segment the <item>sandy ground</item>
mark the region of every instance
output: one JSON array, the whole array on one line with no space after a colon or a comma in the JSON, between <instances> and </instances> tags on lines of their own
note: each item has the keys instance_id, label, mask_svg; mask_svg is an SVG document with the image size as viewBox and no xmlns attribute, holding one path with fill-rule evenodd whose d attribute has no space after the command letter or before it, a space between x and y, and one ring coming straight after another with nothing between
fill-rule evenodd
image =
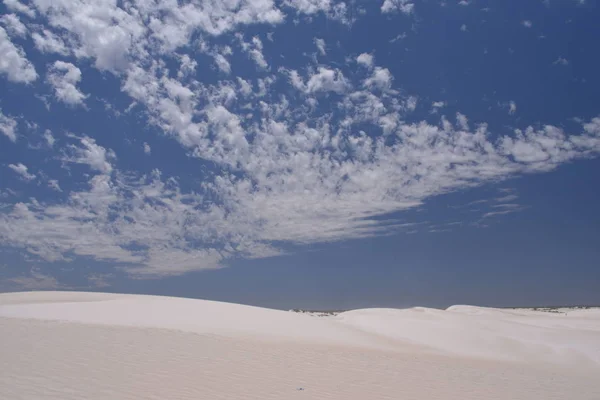
<instances>
[{"instance_id":1,"label":"sandy ground","mask_svg":"<svg viewBox=\"0 0 600 400\"><path fill-rule=\"evenodd\" d=\"M162 297L82 293L33 293L0 294L0 399L343 399L347 400L388 399L512 399L557 399L600 400L600 314L598 310L569 311L559 314L520 310L503 310L456 306L445 311L421 308L405 310L373 309L352 311L332 317L319 317L218 302Z\"/></svg>"}]
</instances>

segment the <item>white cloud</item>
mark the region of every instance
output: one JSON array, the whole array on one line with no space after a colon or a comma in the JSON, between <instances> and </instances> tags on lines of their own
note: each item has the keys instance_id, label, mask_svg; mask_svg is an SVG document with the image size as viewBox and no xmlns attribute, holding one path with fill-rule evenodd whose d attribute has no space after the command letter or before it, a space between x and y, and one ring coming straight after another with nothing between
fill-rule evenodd
<instances>
[{"instance_id":1,"label":"white cloud","mask_svg":"<svg viewBox=\"0 0 600 400\"><path fill-rule=\"evenodd\" d=\"M394 43L400 40L402 40L406 38L407 36L407 34L403 32L403 33L397 35L393 38L389 40L389 43Z\"/></svg>"},{"instance_id":2,"label":"white cloud","mask_svg":"<svg viewBox=\"0 0 600 400\"><path fill-rule=\"evenodd\" d=\"M418 102L418 98L414 96L410 96L406 99L405 104L405 109L410 112L414 111L416 109Z\"/></svg>"},{"instance_id":3,"label":"white cloud","mask_svg":"<svg viewBox=\"0 0 600 400\"><path fill-rule=\"evenodd\" d=\"M431 108L432 107L430 112L433 114L435 114L439 112L439 110L447 106L447 103L444 101L434 101L436 102L432 102Z\"/></svg>"},{"instance_id":4,"label":"white cloud","mask_svg":"<svg viewBox=\"0 0 600 400\"><path fill-rule=\"evenodd\" d=\"M501 215L505 215L510 214L521 210L519 209L504 209L506 210L493 211L485 213L482 217L482 219L484 219Z\"/></svg>"},{"instance_id":5,"label":"white cloud","mask_svg":"<svg viewBox=\"0 0 600 400\"><path fill-rule=\"evenodd\" d=\"M6 136L13 142L16 142L17 136L16 132L17 122L15 119L4 114L0 108L0 131Z\"/></svg>"},{"instance_id":6,"label":"white cloud","mask_svg":"<svg viewBox=\"0 0 600 400\"><path fill-rule=\"evenodd\" d=\"M180 68L178 72L178 78L181 79L190 75L194 74L198 65L196 61L192 59L189 55L185 54L180 57Z\"/></svg>"},{"instance_id":7,"label":"white cloud","mask_svg":"<svg viewBox=\"0 0 600 400\"><path fill-rule=\"evenodd\" d=\"M57 99L71 106L83 105L87 95L83 94L76 86L81 80L81 70L73 64L61 61L56 61L48 70L47 79L54 89L55 95Z\"/></svg>"},{"instance_id":8,"label":"white cloud","mask_svg":"<svg viewBox=\"0 0 600 400\"><path fill-rule=\"evenodd\" d=\"M587 123L583 123L583 126L586 133L590 135L600 136L600 117L596 117L591 120L591 121Z\"/></svg>"},{"instance_id":9,"label":"white cloud","mask_svg":"<svg viewBox=\"0 0 600 400\"><path fill-rule=\"evenodd\" d=\"M34 179L36 175L28 173L28 167L21 163L17 163L19 164L9 164L8 167L23 178L25 180L29 181Z\"/></svg>"},{"instance_id":10,"label":"white cloud","mask_svg":"<svg viewBox=\"0 0 600 400\"><path fill-rule=\"evenodd\" d=\"M161 276L178 275L191 271L198 270L207 270L221 268L222 254L215 250L189 250L174 248L159 248L148 251L147 258L143 266L124 268L127 272L135 277L142 278ZM165 265L171 266L165 269Z\"/></svg>"},{"instance_id":11,"label":"white cloud","mask_svg":"<svg viewBox=\"0 0 600 400\"><path fill-rule=\"evenodd\" d=\"M5 198L14 197L18 196L18 193L15 191L11 189L7 188L8 189L0 190L0 198Z\"/></svg>"},{"instance_id":12,"label":"white cloud","mask_svg":"<svg viewBox=\"0 0 600 400\"><path fill-rule=\"evenodd\" d=\"M263 43L257 35L253 37L250 43L244 41L242 35L238 35L243 51L247 53L249 57L253 60L258 67L263 70L268 70L268 64L264 57L263 52Z\"/></svg>"},{"instance_id":13,"label":"white cloud","mask_svg":"<svg viewBox=\"0 0 600 400\"><path fill-rule=\"evenodd\" d=\"M35 0L35 4L40 14L48 19L49 25L69 38L75 57L92 59L98 69L116 72L122 72L128 69L132 58L148 57L150 52L162 54L171 54L177 49L188 45L196 32L204 32L211 36L217 36L233 30L239 25L266 24L276 25L284 21L284 14L277 8L272 0L243 0L231 2L208 1L179 3L170 1L162 2L139 1L123 4L113 1L79 0Z\"/></svg>"},{"instance_id":14,"label":"white cloud","mask_svg":"<svg viewBox=\"0 0 600 400\"><path fill-rule=\"evenodd\" d=\"M108 175L97 175L91 178L87 190L70 193L68 202L64 204L17 203L9 214L0 214L0 237L17 246L26 246L29 253L48 261L71 261L65 255L90 256L98 260L120 263L129 274L140 277L164 276L183 273L188 271L219 267L225 251L192 249L193 243L188 242L190 236L210 240L211 232L227 237L231 233L226 226L222 226L222 216L219 209L207 210L203 213L197 212L202 198L197 195L182 195L175 180L161 181L159 172L155 171L151 176L129 181L126 175L112 181ZM242 239L237 246L242 250L245 245ZM130 250L133 245L140 250Z\"/></svg>"},{"instance_id":15,"label":"white cloud","mask_svg":"<svg viewBox=\"0 0 600 400\"><path fill-rule=\"evenodd\" d=\"M21 37L22 38L26 36L28 31L26 27L20 20L18 16L14 14L6 14L1 17L0 20L9 34L13 36Z\"/></svg>"},{"instance_id":16,"label":"white cloud","mask_svg":"<svg viewBox=\"0 0 600 400\"><path fill-rule=\"evenodd\" d=\"M514 101L510 101L508 105L509 105L509 114L511 115L515 114L517 110L517 106L515 102Z\"/></svg>"},{"instance_id":17,"label":"white cloud","mask_svg":"<svg viewBox=\"0 0 600 400\"><path fill-rule=\"evenodd\" d=\"M48 187L58 192L62 192L62 190L59 184L58 180L52 180L52 179L48 181Z\"/></svg>"},{"instance_id":18,"label":"white cloud","mask_svg":"<svg viewBox=\"0 0 600 400\"><path fill-rule=\"evenodd\" d=\"M324 40L320 38L315 38L314 41L321 55L326 55L326 45Z\"/></svg>"},{"instance_id":19,"label":"white cloud","mask_svg":"<svg viewBox=\"0 0 600 400\"><path fill-rule=\"evenodd\" d=\"M306 84L306 90L308 93L312 93L324 91L325 92L330 91L338 93L342 93L348 89L349 83L340 70L335 70L324 67L319 67L317 72L316 72L310 76Z\"/></svg>"},{"instance_id":20,"label":"white cloud","mask_svg":"<svg viewBox=\"0 0 600 400\"><path fill-rule=\"evenodd\" d=\"M514 194L508 194L503 196L495 198L494 200L501 203L514 201L514 200L518 199L518 195Z\"/></svg>"},{"instance_id":21,"label":"white cloud","mask_svg":"<svg viewBox=\"0 0 600 400\"><path fill-rule=\"evenodd\" d=\"M151 153L151 148L149 144L148 143L144 143L143 145L143 149L145 154L150 155Z\"/></svg>"},{"instance_id":22,"label":"white cloud","mask_svg":"<svg viewBox=\"0 0 600 400\"><path fill-rule=\"evenodd\" d=\"M357 57L356 61L360 64L370 68L373 66L374 62L374 57L370 54L366 53L362 53Z\"/></svg>"},{"instance_id":23,"label":"white cloud","mask_svg":"<svg viewBox=\"0 0 600 400\"><path fill-rule=\"evenodd\" d=\"M377 87L383 90L390 89L393 81L393 77L388 69L380 67L375 67L371 76L364 80L364 85L368 87Z\"/></svg>"},{"instance_id":24,"label":"white cloud","mask_svg":"<svg viewBox=\"0 0 600 400\"><path fill-rule=\"evenodd\" d=\"M457 122L457 126L464 131L469 131L468 120L466 116L460 113L457 113L456 116Z\"/></svg>"},{"instance_id":25,"label":"white cloud","mask_svg":"<svg viewBox=\"0 0 600 400\"><path fill-rule=\"evenodd\" d=\"M527 28L531 28L533 25L531 21L529 20L524 20L523 22L522 20L522 25Z\"/></svg>"},{"instance_id":26,"label":"white cloud","mask_svg":"<svg viewBox=\"0 0 600 400\"><path fill-rule=\"evenodd\" d=\"M46 129L43 136L46 141L47 145L51 148L54 146L55 140L54 136L52 135L51 131L47 130Z\"/></svg>"},{"instance_id":27,"label":"white cloud","mask_svg":"<svg viewBox=\"0 0 600 400\"><path fill-rule=\"evenodd\" d=\"M466 24L462 24L460 28L461 31L466 32L468 29Z\"/></svg>"},{"instance_id":28,"label":"white cloud","mask_svg":"<svg viewBox=\"0 0 600 400\"><path fill-rule=\"evenodd\" d=\"M318 12L327 12L331 9L332 5L332 0L284 0L283 4L291 8L293 8L298 12L306 14L314 14Z\"/></svg>"},{"instance_id":29,"label":"white cloud","mask_svg":"<svg viewBox=\"0 0 600 400\"><path fill-rule=\"evenodd\" d=\"M217 53L213 55L215 62L215 63L220 70L228 75L231 71L231 66L229 62L222 54L218 53Z\"/></svg>"},{"instance_id":30,"label":"white cloud","mask_svg":"<svg viewBox=\"0 0 600 400\"><path fill-rule=\"evenodd\" d=\"M245 96L249 96L252 92L252 87L251 83L237 76L237 80L239 87L240 92Z\"/></svg>"},{"instance_id":31,"label":"white cloud","mask_svg":"<svg viewBox=\"0 0 600 400\"><path fill-rule=\"evenodd\" d=\"M111 278L114 278L114 274L107 274L93 273L89 275L88 275L87 279L89 283L92 287L99 288L103 288L112 286L110 282Z\"/></svg>"},{"instance_id":32,"label":"white cloud","mask_svg":"<svg viewBox=\"0 0 600 400\"><path fill-rule=\"evenodd\" d=\"M36 15L35 10L24 4L23 4L18 0L3 0L4 5L10 10L16 12L24 14L29 17L33 19Z\"/></svg>"},{"instance_id":33,"label":"white cloud","mask_svg":"<svg viewBox=\"0 0 600 400\"><path fill-rule=\"evenodd\" d=\"M431 197L524 174L548 171L576 158L596 156L600 150L600 118L586 122L580 133L568 134L553 126L527 127L496 139L486 126L459 113L449 119L407 122L407 115L417 108L417 98L392 89L393 78L389 69L375 66L373 55L363 52L355 61L366 68L337 69L334 65L310 65L269 73L262 40L257 36L246 42L241 32L237 42L217 37L249 23L278 24L285 18L272 1L200 2L102 2L87 0L35 0L35 5L56 37L58 32L69 55L104 72L109 70L150 128L178 141L194 160L188 160L191 166L211 165L211 173L180 183L176 177L163 177L159 170L147 175L119 169L113 152L89 137L66 134L59 144L76 138L77 142L62 148L64 163L86 164L89 168L68 168L73 185L39 176L52 189L66 191L49 199L27 199L0 211L0 241L43 260L68 262L80 257L109 262L135 277L163 276L220 267L234 257L257 258L281 254L278 244L304 244L373 236L407 229L404 223L382 223L376 217L418 206ZM229 75L237 56L226 43L235 43L260 69L258 76L233 75L217 81L203 77L205 70L195 70L212 57L219 69ZM328 1L297 0L278 3L309 16L321 12L327 17L347 21L346 6ZM74 64L59 62L51 67L65 91L62 97L80 105L86 97L76 88L82 73ZM508 212L518 208L508 194L487 203L490 213ZM413 13L412 1L385 1L382 12ZM43 135L49 147L58 147L50 131ZM314 39L320 54L327 54L324 40ZM136 137L132 143L143 143L143 151L149 155L151 146ZM442 100L431 104L432 112L447 106Z\"/></svg>"},{"instance_id":34,"label":"white cloud","mask_svg":"<svg viewBox=\"0 0 600 400\"><path fill-rule=\"evenodd\" d=\"M69 146L69 154L64 159L64 161L72 163L85 164L94 170L104 174L110 174L113 168L109 160L115 158L114 152L111 150L107 150L103 147L97 144L94 139L85 136L79 139L81 146L80 148L74 145Z\"/></svg>"},{"instance_id":35,"label":"white cloud","mask_svg":"<svg viewBox=\"0 0 600 400\"><path fill-rule=\"evenodd\" d=\"M406 14L411 14L414 9L414 3L410 0L384 0L384 1L381 7L381 13L389 13L400 12Z\"/></svg>"},{"instance_id":36,"label":"white cloud","mask_svg":"<svg viewBox=\"0 0 600 400\"><path fill-rule=\"evenodd\" d=\"M124 264L127 272L138 277L161 276L222 266L229 257L264 257L277 254L278 250L268 245L273 241L308 243L366 237L404 228L397 224L381 224L372 217L417 206L429 197L526 173L547 171L565 162L600 152L600 119L585 123L583 134L566 136L559 128L548 126L541 130L529 128L493 143L484 125L470 131L466 116L458 113L456 127L442 117L439 125L397 121L393 131L400 141L392 146L385 145L381 139L360 135L346 135L325 120L309 125L310 114L305 122L291 123L282 102L266 105L266 117L260 124L251 143L244 139L245 121L223 107L212 105L208 110L215 141L191 144L197 155L210 160L226 160L239 166L238 176L222 173L206 186L208 197L194 192L183 193L177 181L171 178L164 179L157 170L152 176L140 177L130 173L92 176L87 189L70 193L68 202L58 204L18 203L10 214L0 214L0 238L8 245L19 247L46 260L68 260L69 254ZM78 158L102 173L107 171L107 151L84 137ZM494 207L485 218L515 210L515 206ZM363 91L354 101L372 103L376 100ZM496 204L513 204L509 193ZM385 114L388 100L383 97L381 113ZM357 107L347 111L355 115Z\"/></svg>"},{"instance_id":37,"label":"white cloud","mask_svg":"<svg viewBox=\"0 0 600 400\"><path fill-rule=\"evenodd\" d=\"M37 78L37 74L33 65L26 57L25 53L21 47L17 47L11 42L5 29L0 26L0 54L3 54L0 58L0 74L5 74L10 81L24 83L29 83L35 81Z\"/></svg>"},{"instance_id":38,"label":"white cloud","mask_svg":"<svg viewBox=\"0 0 600 400\"><path fill-rule=\"evenodd\" d=\"M64 287L57 279L49 275L43 274L38 270L32 269L28 275L10 278L7 279L8 283L13 285L23 290L39 290L58 289Z\"/></svg>"},{"instance_id":39,"label":"white cloud","mask_svg":"<svg viewBox=\"0 0 600 400\"><path fill-rule=\"evenodd\" d=\"M141 22L141 17L134 7L135 16L118 7L116 2L87 0L36 0L36 5L39 12L47 18L51 27L68 32L72 39L73 53L79 58L93 58L98 69L116 71L124 69L127 64L129 53L142 50L135 47L137 41L146 33L146 29ZM61 49L59 44L57 49Z\"/></svg>"},{"instance_id":40,"label":"white cloud","mask_svg":"<svg viewBox=\"0 0 600 400\"><path fill-rule=\"evenodd\" d=\"M558 65L565 66L569 65L569 61L566 58L560 57L553 62L554 65Z\"/></svg>"},{"instance_id":41,"label":"white cloud","mask_svg":"<svg viewBox=\"0 0 600 400\"><path fill-rule=\"evenodd\" d=\"M43 53L54 53L65 56L69 54L69 51L63 40L52 32L46 29L42 29L41 33L37 32L33 32L31 36L37 49Z\"/></svg>"}]
</instances>

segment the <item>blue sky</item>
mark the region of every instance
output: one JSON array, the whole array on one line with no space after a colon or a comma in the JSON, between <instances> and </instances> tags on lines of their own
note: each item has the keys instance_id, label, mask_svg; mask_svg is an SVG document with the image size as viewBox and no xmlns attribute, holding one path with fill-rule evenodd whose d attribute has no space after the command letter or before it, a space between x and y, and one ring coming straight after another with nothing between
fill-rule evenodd
<instances>
[{"instance_id":1,"label":"blue sky","mask_svg":"<svg viewBox=\"0 0 600 400\"><path fill-rule=\"evenodd\" d=\"M600 214L597 209L600 188L600 55L597 51L600 11L592 0L467 1L385 0L380 1L246 0L217 1L3 0L0 14L0 290L69 289L180 295L282 308L340 308L423 305L441 307L459 303L497 306L600 303Z\"/></svg>"}]
</instances>

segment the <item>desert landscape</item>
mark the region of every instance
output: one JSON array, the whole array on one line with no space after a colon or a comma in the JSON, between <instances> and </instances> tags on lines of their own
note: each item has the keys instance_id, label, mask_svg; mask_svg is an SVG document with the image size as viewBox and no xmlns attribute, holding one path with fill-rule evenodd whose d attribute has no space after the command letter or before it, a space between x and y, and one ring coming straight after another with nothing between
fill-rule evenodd
<instances>
[{"instance_id":1,"label":"desert landscape","mask_svg":"<svg viewBox=\"0 0 600 400\"><path fill-rule=\"evenodd\" d=\"M521 309L496 309L456 305L445 310L422 308L400 309L364 309L323 316L201 300L168 297L74 292L28 292L0 294L0 398L5 399L330 399L425 399L429 400L472 399L563 399L598 400L600 395L600 309L559 309L552 312Z\"/></svg>"}]
</instances>

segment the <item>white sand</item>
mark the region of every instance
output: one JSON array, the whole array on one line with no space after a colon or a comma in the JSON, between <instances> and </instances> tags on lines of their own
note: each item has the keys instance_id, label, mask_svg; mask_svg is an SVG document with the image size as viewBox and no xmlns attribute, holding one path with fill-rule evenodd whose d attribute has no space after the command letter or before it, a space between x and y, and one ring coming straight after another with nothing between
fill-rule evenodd
<instances>
[{"instance_id":1,"label":"white sand","mask_svg":"<svg viewBox=\"0 0 600 400\"><path fill-rule=\"evenodd\" d=\"M225 303L164 297L84 293L35 292L0 295L0 399L324 399L366 400L387 399L479 399L559 399L600 400L600 311L592 309L555 313L456 306L445 311L421 308L404 310L372 309L351 311L332 317L320 317Z\"/></svg>"}]
</instances>

